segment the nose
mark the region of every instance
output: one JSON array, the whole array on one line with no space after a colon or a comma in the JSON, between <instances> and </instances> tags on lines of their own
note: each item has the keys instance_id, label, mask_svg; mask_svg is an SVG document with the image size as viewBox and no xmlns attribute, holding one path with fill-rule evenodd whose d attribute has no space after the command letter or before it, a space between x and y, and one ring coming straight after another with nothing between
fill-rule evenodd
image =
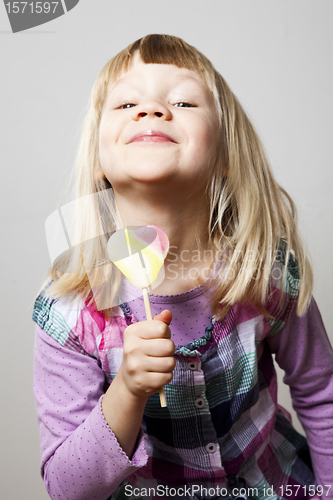
<instances>
[{"instance_id":1,"label":"nose","mask_svg":"<svg viewBox=\"0 0 333 500\"><path fill-rule=\"evenodd\" d=\"M145 116L161 118L165 120L170 120L172 116L171 111L161 102L156 100L152 100L139 104L133 108L134 115L133 117L137 122L141 118L145 117Z\"/></svg>"}]
</instances>

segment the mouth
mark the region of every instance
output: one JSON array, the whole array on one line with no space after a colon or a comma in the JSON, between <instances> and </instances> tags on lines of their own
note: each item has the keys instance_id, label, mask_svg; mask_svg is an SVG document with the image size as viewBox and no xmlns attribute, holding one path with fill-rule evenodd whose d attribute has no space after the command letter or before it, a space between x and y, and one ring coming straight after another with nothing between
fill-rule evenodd
<instances>
[{"instance_id":1,"label":"mouth","mask_svg":"<svg viewBox=\"0 0 333 500\"><path fill-rule=\"evenodd\" d=\"M148 130L141 132L132 137L128 143L129 144L135 142L156 143L165 142L169 142L176 143L176 141L171 137L159 131L151 130Z\"/></svg>"}]
</instances>

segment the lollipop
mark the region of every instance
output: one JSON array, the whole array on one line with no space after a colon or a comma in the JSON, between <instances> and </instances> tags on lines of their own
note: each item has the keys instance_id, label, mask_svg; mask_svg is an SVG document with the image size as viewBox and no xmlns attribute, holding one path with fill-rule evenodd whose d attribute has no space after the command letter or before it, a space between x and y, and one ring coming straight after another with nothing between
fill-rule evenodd
<instances>
[{"instance_id":1,"label":"lollipop","mask_svg":"<svg viewBox=\"0 0 333 500\"><path fill-rule=\"evenodd\" d=\"M156 226L151 225L146 227L136 228L128 228L117 231L110 237L107 246L109 258L135 287L142 289L147 320L151 320L152 316L148 287L155 281L162 266L169 249L169 241L167 236L163 230ZM167 406L164 387L159 389L160 402L162 407Z\"/></svg>"}]
</instances>

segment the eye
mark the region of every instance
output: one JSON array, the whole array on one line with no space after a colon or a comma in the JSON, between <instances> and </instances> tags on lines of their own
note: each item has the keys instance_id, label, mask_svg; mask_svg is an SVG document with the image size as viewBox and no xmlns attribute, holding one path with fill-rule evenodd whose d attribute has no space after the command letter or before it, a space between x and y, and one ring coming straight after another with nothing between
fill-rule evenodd
<instances>
[{"instance_id":1,"label":"eye","mask_svg":"<svg viewBox=\"0 0 333 500\"><path fill-rule=\"evenodd\" d=\"M121 109L129 109L134 106L136 105L132 103L125 103L123 104L118 108Z\"/></svg>"},{"instance_id":2,"label":"eye","mask_svg":"<svg viewBox=\"0 0 333 500\"><path fill-rule=\"evenodd\" d=\"M174 106L179 107L194 107L193 105L187 102L182 102L184 101L176 103L175 102Z\"/></svg>"}]
</instances>

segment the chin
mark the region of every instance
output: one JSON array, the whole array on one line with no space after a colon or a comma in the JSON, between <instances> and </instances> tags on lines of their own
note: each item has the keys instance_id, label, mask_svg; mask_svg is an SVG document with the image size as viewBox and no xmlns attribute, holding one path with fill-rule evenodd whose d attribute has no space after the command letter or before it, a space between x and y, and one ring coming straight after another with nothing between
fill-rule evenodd
<instances>
[{"instance_id":1,"label":"chin","mask_svg":"<svg viewBox=\"0 0 333 500\"><path fill-rule=\"evenodd\" d=\"M131 183L136 182L134 183L146 184L147 186L164 184L165 185L172 180L170 175L164 175L160 174L159 176L156 172L154 173L146 173L146 175L134 176L131 177Z\"/></svg>"},{"instance_id":2,"label":"chin","mask_svg":"<svg viewBox=\"0 0 333 500\"><path fill-rule=\"evenodd\" d=\"M145 182L160 182L164 180L166 181L175 177L176 171L174 164L168 164L164 162L156 162L155 158L153 162L148 159L144 161L140 161L135 164L135 168L128 169L129 178L130 176L133 180Z\"/></svg>"}]
</instances>

